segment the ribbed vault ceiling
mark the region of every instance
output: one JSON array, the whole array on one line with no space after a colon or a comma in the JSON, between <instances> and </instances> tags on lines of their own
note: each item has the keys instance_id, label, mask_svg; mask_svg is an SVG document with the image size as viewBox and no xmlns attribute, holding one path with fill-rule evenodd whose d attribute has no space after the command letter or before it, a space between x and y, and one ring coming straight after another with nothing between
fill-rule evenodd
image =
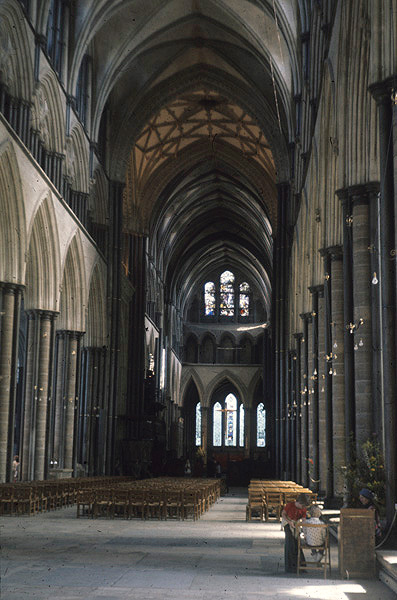
<instances>
[{"instance_id":1,"label":"ribbed vault ceiling","mask_svg":"<svg viewBox=\"0 0 397 600\"><path fill-rule=\"evenodd\" d=\"M78 62L88 50L96 64L93 117L95 130L99 132L101 116L106 113L111 151L108 166L111 177L126 181L124 225L127 232L149 235L150 252L165 284L167 298L181 308L185 307L196 282L211 268L237 268L246 273L260 291L268 309L270 304L272 271L272 236L277 228L277 203L276 182L288 180L289 168L288 146L293 119L291 101L298 70L295 51L298 32L297 2L284 0L126 0L122 1L99 0L91 3L78 3L79 26L75 32L76 64L71 65L77 79Z\"/></svg>"}]
</instances>

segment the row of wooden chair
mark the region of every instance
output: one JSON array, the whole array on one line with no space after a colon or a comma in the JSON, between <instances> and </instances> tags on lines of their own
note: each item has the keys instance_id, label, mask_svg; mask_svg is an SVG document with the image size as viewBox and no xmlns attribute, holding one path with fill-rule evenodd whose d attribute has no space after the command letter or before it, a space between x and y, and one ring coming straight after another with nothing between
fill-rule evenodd
<instances>
[{"instance_id":1,"label":"row of wooden chair","mask_svg":"<svg viewBox=\"0 0 397 600\"><path fill-rule=\"evenodd\" d=\"M310 490L291 481L259 480L251 480L248 490L248 502L246 508L246 520L250 521L257 517L261 521L269 521L272 517L279 523L281 519L281 513L284 505L289 502L294 501L300 493L304 493L309 494L313 503L318 496Z\"/></svg>"},{"instance_id":2,"label":"row of wooden chair","mask_svg":"<svg viewBox=\"0 0 397 600\"><path fill-rule=\"evenodd\" d=\"M0 515L20 515L22 514L33 515L39 512L43 512L53 510L76 503L78 490L87 489L94 489L100 487L111 487L131 479L124 477L95 477L91 478L82 478L26 482L6 483L0 484Z\"/></svg>"},{"instance_id":3,"label":"row of wooden chair","mask_svg":"<svg viewBox=\"0 0 397 600\"><path fill-rule=\"evenodd\" d=\"M113 489L106 488L93 490L83 490L78 494L77 505L77 518L84 516L92 518L104 517L109 518L119 517L128 519L132 518L151 519L149 518L168 519L173 518L182 520L191 517L196 521L220 496L220 485L219 480L205 479L190 480L174 478L160 478L149 480L135 481L121 485Z\"/></svg>"}]
</instances>

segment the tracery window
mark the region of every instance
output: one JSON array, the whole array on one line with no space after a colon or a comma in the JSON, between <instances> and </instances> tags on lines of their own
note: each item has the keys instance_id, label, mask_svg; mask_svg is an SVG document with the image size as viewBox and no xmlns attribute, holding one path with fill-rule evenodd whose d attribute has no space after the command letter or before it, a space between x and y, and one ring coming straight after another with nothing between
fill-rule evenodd
<instances>
[{"instance_id":1,"label":"tracery window","mask_svg":"<svg viewBox=\"0 0 397 600\"><path fill-rule=\"evenodd\" d=\"M245 442L244 434L245 420L244 422L245 416L245 412L243 404L240 404L239 415L239 443L240 447L243 447Z\"/></svg>"},{"instance_id":2,"label":"tracery window","mask_svg":"<svg viewBox=\"0 0 397 600\"><path fill-rule=\"evenodd\" d=\"M239 403L235 395L231 393L228 393L222 405L219 401L215 403L213 409L213 446L222 446L229 447L244 446L244 407L242 403Z\"/></svg>"},{"instance_id":3,"label":"tracery window","mask_svg":"<svg viewBox=\"0 0 397 600\"><path fill-rule=\"evenodd\" d=\"M257 418L257 447L265 447L266 443L266 411L263 403L258 403L256 414Z\"/></svg>"},{"instance_id":4,"label":"tracery window","mask_svg":"<svg viewBox=\"0 0 397 600\"><path fill-rule=\"evenodd\" d=\"M204 286L204 292L205 314L206 316L210 316L215 315L216 305L216 291L214 282L207 282Z\"/></svg>"},{"instance_id":5,"label":"tracery window","mask_svg":"<svg viewBox=\"0 0 397 600\"><path fill-rule=\"evenodd\" d=\"M214 404L213 413L213 446L222 446L222 405L218 402Z\"/></svg>"},{"instance_id":6,"label":"tracery window","mask_svg":"<svg viewBox=\"0 0 397 600\"><path fill-rule=\"evenodd\" d=\"M197 446L201 446L202 437L201 436L201 404L199 401L196 405L195 414L195 445Z\"/></svg>"},{"instance_id":7,"label":"tracery window","mask_svg":"<svg viewBox=\"0 0 397 600\"><path fill-rule=\"evenodd\" d=\"M216 282L210 280L204 284L204 317L218 317L230 319L245 318L250 316L251 306L251 288L247 281L240 282L236 281L236 276L229 270L225 270L220 275Z\"/></svg>"},{"instance_id":8,"label":"tracery window","mask_svg":"<svg viewBox=\"0 0 397 600\"><path fill-rule=\"evenodd\" d=\"M240 284L239 289L239 306L240 316L244 316L244 317L249 315L249 297L250 287L248 283L244 282Z\"/></svg>"},{"instance_id":9,"label":"tracery window","mask_svg":"<svg viewBox=\"0 0 397 600\"><path fill-rule=\"evenodd\" d=\"M234 315L234 286L235 276L229 271L224 271L220 276L220 315L229 317Z\"/></svg>"}]
</instances>

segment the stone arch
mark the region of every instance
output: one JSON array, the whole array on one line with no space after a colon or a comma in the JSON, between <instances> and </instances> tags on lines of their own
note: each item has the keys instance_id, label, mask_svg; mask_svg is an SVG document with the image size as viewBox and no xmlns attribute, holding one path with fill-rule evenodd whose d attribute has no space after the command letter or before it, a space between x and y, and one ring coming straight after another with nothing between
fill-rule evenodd
<instances>
[{"instance_id":1,"label":"stone arch","mask_svg":"<svg viewBox=\"0 0 397 600\"><path fill-rule=\"evenodd\" d=\"M38 5L37 15L36 20L36 28L39 34L46 35L48 18L50 5L52 0L42 0Z\"/></svg>"},{"instance_id":2,"label":"stone arch","mask_svg":"<svg viewBox=\"0 0 397 600\"><path fill-rule=\"evenodd\" d=\"M94 173L93 180L93 185L90 206L90 211L91 219L94 223L99 224L104 226L107 225L109 216L108 211L108 184L102 168L97 168Z\"/></svg>"},{"instance_id":3,"label":"stone arch","mask_svg":"<svg viewBox=\"0 0 397 600\"><path fill-rule=\"evenodd\" d=\"M69 245L64 265L59 307L60 305L60 314L57 323L57 329L65 329L73 331L84 331L85 325L86 287L83 250L79 231L74 236Z\"/></svg>"},{"instance_id":4,"label":"stone arch","mask_svg":"<svg viewBox=\"0 0 397 600\"><path fill-rule=\"evenodd\" d=\"M218 352L218 361L221 363L235 363L235 340L233 335L229 333L224 333L221 337Z\"/></svg>"},{"instance_id":5,"label":"stone arch","mask_svg":"<svg viewBox=\"0 0 397 600\"><path fill-rule=\"evenodd\" d=\"M202 339L200 343L199 352L199 363L216 363L216 343L215 338L212 334L206 333Z\"/></svg>"},{"instance_id":6,"label":"stone arch","mask_svg":"<svg viewBox=\"0 0 397 600\"><path fill-rule=\"evenodd\" d=\"M185 361L189 363L198 363L198 340L196 334L190 333L186 341L185 348Z\"/></svg>"},{"instance_id":7,"label":"stone arch","mask_svg":"<svg viewBox=\"0 0 397 600\"><path fill-rule=\"evenodd\" d=\"M33 129L39 131L40 136L47 149L53 151L63 154L65 149L65 135L64 131L65 115L64 105L60 96L59 85L57 78L54 72L48 71L41 81L37 88L33 97L32 118L32 123Z\"/></svg>"},{"instance_id":8,"label":"stone arch","mask_svg":"<svg viewBox=\"0 0 397 600\"><path fill-rule=\"evenodd\" d=\"M199 400L203 406L204 396L205 392L204 391L202 383L198 377L196 372L192 369L187 368L186 370L184 367L183 371L180 386L180 396L184 405L185 401L186 393L191 382L193 382L198 392Z\"/></svg>"},{"instance_id":9,"label":"stone arch","mask_svg":"<svg viewBox=\"0 0 397 600\"><path fill-rule=\"evenodd\" d=\"M86 321L86 326L85 345L91 347L102 347L107 345L107 336L106 301L106 268L102 262L98 261L95 265L92 272L89 289L89 294Z\"/></svg>"},{"instance_id":10,"label":"stone arch","mask_svg":"<svg viewBox=\"0 0 397 600\"><path fill-rule=\"evenodd\" d=\"M240 348L237 354L238 358L238 362L242 364L249 364L252 362L253 354L253 347L254 343L252 338L249 334L245 334L240 340L239 344Z\"/></svg>"},{"instance_id":11,"label":"stone arch","mask_svg":"<svg viewBox=\"0 0 397 600\"><path fill-rule=\"evenodd\" d=\"M21 9L20 3L7 0L0 4L0 81L7 86L8 90L11 95L20 99L29 100L33 92L34 85L33 70L33 61L32 44L28 42L33 41L33 36L27 29L26 24L26 20Z\"/></svg>"},{"instance_id":12,"label":"stone arch","mask_svg":"<svg viewBox=\"0 0 397 600\"><path fill-rule=\"evenodd\" d=\"M229 383L236 388L240 397L241 402L245 404L247 403L248 395L247 389L245 385L238 375L227 369L224 369L212 380L208 387L206 391L206 397L208 402L209 402L217 388L218 388L224 383Z\"/></svg>"},{"instance_id":13,"label":"stone arch","mask_svg":"<svg viewBox=\"0 0 397 600\"><path fill-rule=\"evenodd\" d=\"M89 154L82 126L78 123L73 129L70 136L66 141L66 174L71 185L72 189L85 193L89 193Z\"/></svg>"},{"instance_id":14,"label":"stone arch","mask_svg":"<svg viewBox=\"0 0 397 600\"><path fill-rule=\"evenodd\" d=\"M255 408L256 403L260 401L264 401L263 398L263 376L261 371L257 371L252 378L249 384L248 388L248 392L251 404ZM270 404L270 400L269 398L268 407Z\"/></svg>"},{"instance_id":15,"label":"stone arch","mask_svg":"<svg viewBox=\"0 0 397 600\"><path fill-rule=\"evenodd\" d=\"M0 281L22 283L24 278L25 255L26 249L26 229L25 214L19 168L13 147L7 140L0 149L0 213L2 217L0 221Z\"/></svg>"},{"instance_id":16,"label":"stone arch","mask_svg":"<svg viewBox=\"0 0 397 600\"><path fill-rule=\"evenodd\" d=\"M59 290L61 266L58 229L51 197L47 194L39 204L32 221L31 231L29 239L28 257L26 269L26 282L25 309L38 309L58 311Z\"/></svg>"}]
</instances>

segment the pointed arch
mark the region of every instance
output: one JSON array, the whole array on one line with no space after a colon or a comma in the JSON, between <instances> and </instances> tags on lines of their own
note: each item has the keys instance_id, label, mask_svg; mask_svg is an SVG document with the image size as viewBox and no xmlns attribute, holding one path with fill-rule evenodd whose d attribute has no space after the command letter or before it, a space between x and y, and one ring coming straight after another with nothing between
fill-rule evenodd
<instances>
[{"instance_id":1,"label":"pointed arch","mask_svg":"<svg viewBox=\"0 0 397 600\"><path fill-rule=\"evenodd\" d=\"M198 363L198 341L197 336L191 333L188 337L186 341L185 348L185 361L189 363Z\"/></svg>"},{"instance_id":2,"label":"pointed arch","mask_svg":"<svg viewBox=\"0 0 397 600\"><path fill-rule=\"evenodd\" d=\"M237 354L238 358L238 362L241 364L251 364L253 355L253 339L249 334L245 334L241 339L239 343L240 347Z\"/></svg>"},{"instance_id":3,"label":"pointed arch","mask_svg":"<svg viewBox=\"0 0 397 600\"><path fill-rule=\"evenodd\" d=\"M83 249L81 241L80 232L77 231L69 245L65 261L62 280L60 299L60 314L57 323L58 329L66 329L74 331L84 331L85 325L86 287Z\"/></svg>"},{"instance_id":4,"label":"pointed arch","mask_svg":"<svg viewBox=\"0 0 397 600\"><path fill-rule=\"evenodd\" d=\"M39 204L33 219L29 241L28 256L26 271L26 284L25 309L38 309L58 311L59 288L61 268L58 229L51 197L47 194Z\"/></svg>"},{"instance_id":5,"label":"pointed arch","mask_svg":"<svg viewBox=\"0 0 397 600\"><path fill-rule=\"evenodd\" d=\"M206 396L211 399L217 390L223 386L230 386L235 388L242 402L245 403L248 397L247 387L237 374L227 369L223 369L221 373L216 376L209 385L206 391Z\"/></svg>"},{"instance_id":6,"label":"pointed arch","mask_svg":"<svg viewBox=\"0 0 397 600\"><path fill-rule=\"evenodd\" d=\"M65 107L60 94L59 84L56 76L53 71L49 71L41 80L33 96L32 121L33 128L39 131L42 140L48 150L64 154L65 148L65 134L64 130L65 116Z\"/></svg>"},{"instance_id":7,"label":"pointed arch","mask_svg":"<svg viewBox=\"0 0 397 600\"><path fill-rule=\"evenodd\" d=\"M182 399L183 405L184 407L187 397L187 391L190 385L193 384L197 390L198 395L202 406L204 401L204 391L202 383L199 379L195 371L188 367L183 369L181 378L180 391L180 396Z\"/></svg>"},{"instance_id":8,"label":"pointed arch","mask_svg":"<svg viewBox=\"0 0 397 600\"><path fill-rule=\"evenodd\" d=\"M0 220L0 281L22 283L24 278L25 255L26 249L26 226L22 187L19 168L13 147L7 140L0 148L0 212L2 216Z\"/></svg>"},{"instance_id":9,"label":"pointed arch","mask_svg":"<svg viewBox=\"0 0 397 600\"><path fill-rule=\"evenodd\" d=\"M32 33L28 30L25 17L19 3L14 1L4 0L0 5L0 81L7 86L10 94L19 99L30 100L34 88L33 65L33 54L32 49L34 46Z\"/></svg>"},{"instance_id":10,"label":"pointed arch","mask_svg":"<svg viewBox=\"0 0 397 600\"><path fill-rule=\"evenodd\" d=\"M101 347L107 345L107 330L106 307L106 268L102 262L98 261L95 265L93 270L89 287L89 293L85 331L86 329L85 346Z\"/></svg>"},{"instance_id":11,"label":"pointed arch","mask_svg":"<svg viewBox=\"0 0 397 600\"><path fill-rule=\"evenodd\" d=\"M81 124L79 123L75 125L75 126L66 142L67 151L66 156L66 162L67 176L70 180L72 189L88 194L89 190L89 152L86 139Z\"/></svg>"},{"instance_id":12,"label":"pointed arch","mask_svg":"<svg viewBox=\"0 0 397 600\"><path fill-rule=\"evenodd\" d=\"M92 195L91 193L90 212L91 218L93 222L104 226L107 225L109 216L108 205L108 184L102 168L97 168L94 173L93 179L94 185Z\"/></svg>"},{"instance_id":13,"label":"pointed arch","mask_svg":"<svg viewBox=\"0 0 397 600\"><path fill-rule=\"evenodd\" d=\"M215 338L212 334L208 333L202 338L200 345L199 352L199 362L202 363L212 363L212 364L216 362L216 345Z\"/></svg>"},{"instance_id":14,"label":"pointed arch","mask_svg":"<svg viewBox=\"0 0 397 600\"><path fill-rule=\"evenodd\" d=\"M235 362L235 340L233 336L229 333L224 333L220 340L220 346L218 351L219 353L218 362L223 363L229 364Z\"/></svg>"}]
</instances>

